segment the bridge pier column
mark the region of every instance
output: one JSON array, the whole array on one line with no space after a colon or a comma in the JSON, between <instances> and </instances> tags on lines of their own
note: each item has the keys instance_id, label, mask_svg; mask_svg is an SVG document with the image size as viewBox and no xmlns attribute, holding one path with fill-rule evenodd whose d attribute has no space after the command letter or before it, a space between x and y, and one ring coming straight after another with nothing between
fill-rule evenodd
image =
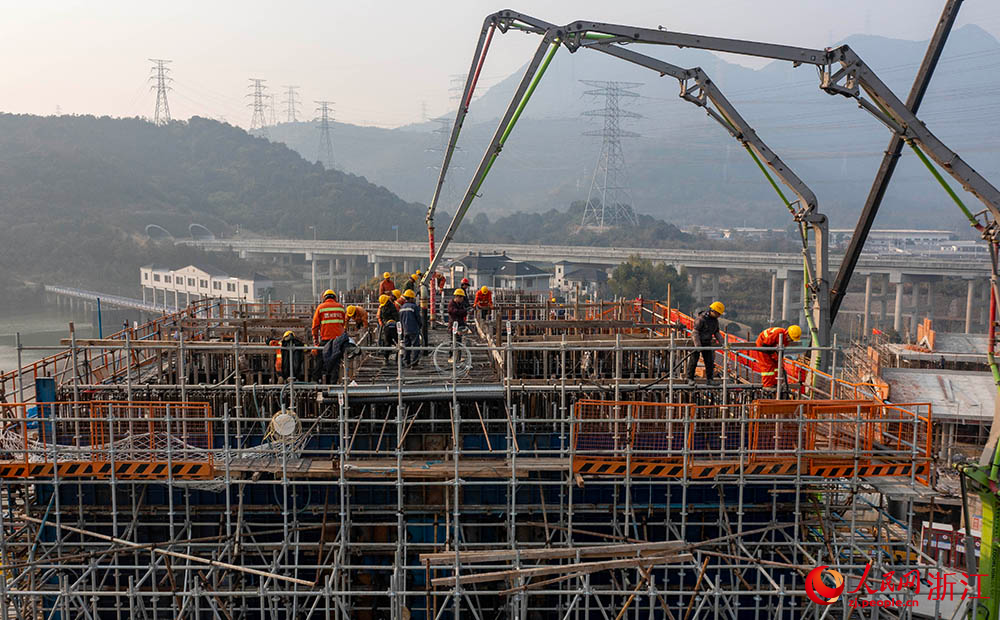
<instances>
[{"instance_id":1,"label":"bridge pier column","mask_svg":"<svg viewBox=\"0 0 1000 620\"><path fill-rule=\"evenodd\" d=\"M974 302L975 292L975 281L971 279L967 281L967 290L965 314L965 322L964 333L968 334L971 333L972 325L972 310Z\"/></svg>"},{"instance_id":2,"label":"bridge pier column","mask_svg":"<svg viewBox=\"0 0 1000 620\"><path fill-rule=\"evenodd\" d=\"M314 254L311 258L311 285L312 299L313 301L317 300L317 293L318 295L317 286L317 260Z\"/></svg>"},{"instance_id":3,"label":"bridge pier column","mask_svg":"<svg viewBox=\"0 0 1000 620\"><path fill-rule=\"evenodd\" d=\"M920 294L921 282L918 280L913 280L912 287L913 292L912 297L912 318L909 327L909 331L911 340L915 341L917 332L917 325L920 321L921 306L920 301Z\"/></svg>"},{"instance_id":4,"label":"bridge pier column","mask_svg":"<svg viewBox=\"0 0 1000 620\"><path fill-rule=\"evenodd\" d=\"M773 324L776 320L777 306L777 273L773 272L771 275L770 307L769 318L769 323Z\"/></svg>"},{"instance_id":5,"label":"bridge pier column","mask_svg":"<svg viewBox=\"0 0 1000 620\"><path fill-rule=\"evenodd\" d=\"M719 294L719 275L714 273L710 275L712 286L712 293L711 297L713 302L718 300Z\"/></svg>"},{"instance_id":6,"label":"bridge pier column","mask_svg":"<svg viewBox=\"0 0 1000 620\"><path fill-rule=\"evenodd\" d=\"M880 290L879 301L880 305L879 326L880 330L883 327L887 316L887 303L889 292L889 285L888 276L884 276L880 278Z\"/></svg>"},{"instance_id":7,"label":"bridge pier column","mask_svg":"<svg viewBox=\"0 0 1000 620\"><path fill-rule=\"evenodd\" d=\"M896 276L898 279L895 283L895 294L893 320L893 328L896 333L901 333L902 329L902 314L903 292L906 277L900 274ZM892 279L892 274L889 278Z\"/></svg>"},{"instance_id":8,"label":"bridge pier column","mask_svg":"<svg viewBox=\"0 0 1000 620\"><path fill-rule=\"evenodd\" d=\"M694 300L696 305L700 305L703 299L702 280L703 273L699 270L691 270L691 279L692 277L694 291L693 292Z\"/></svg>"},{"instance_id":9,"label":"bridge pier column","mask_svg":"<svg viewBox=\"0 0 1000 620\"><path fill-rule=\"evenodd\" d=\"M788 273L782 281L782 293L781 316L781 321L787 321L789 316L789 311L791 291L791 280Z\"/></svg>"},{"instance_id":10,"label":"bridge pier column","mask_svg":"<svg viewBox=\"0 0 1000 620\"><path fill-rule=\"evenodd\" d=\"M142 297L143 303L146 303L146 287L144 286L142 286Z\"/></svg>"},{"instance_id":11,"label":"bridge pier column","mask_svg":"<svg viewBox=\"0 0 1000 620\"><path fill-rule=\"evenodd\" d=\"M934 290L937 279L932 279L927 281L927 317L931 319L932 324L936 317L935 310L935 299Z\"/></svg>"},{"instance_id":12,"label":"bridge pier column","mask_svg":"<svg viewBox=\"0 0 1000 620\"><path fill-rule=\"evenodd\" d=\"M872 274L867 274L865 282L865 293L863 315L862 338L866 339L870 333L869 328L871 309L872 287Z\"/></svg>"},{"instance_id":13,"label":"bridge pier column","mask_svg":"<svg viewBox=\"0 0 1000 620\"><path fill-rule=\"evenodd\" d=\"M179 307L179 291L175 290L174 293L174 307L177 308Z\"/></svg>"}]
</instances>

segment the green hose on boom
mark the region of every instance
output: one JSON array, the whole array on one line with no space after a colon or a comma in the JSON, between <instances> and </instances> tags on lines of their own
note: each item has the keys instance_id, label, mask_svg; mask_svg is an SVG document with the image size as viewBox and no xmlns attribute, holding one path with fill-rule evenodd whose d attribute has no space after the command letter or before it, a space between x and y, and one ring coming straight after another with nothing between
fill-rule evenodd
<instances>
[{"instance_id":1,"label":"green hose on boom","mask_svg":"<svg viewBox=\"0 0 1000 620\"><path fill-rule=\"evenodd\" d=\"M808 306L808 286L809 282L808 267L805 256L803 256L803 289L802 294L803 308L810 334L811 342L813 347L819 347L818 335L811 312ZM790 213L794 214L794 209L780 187L749 145L744 143L744 147L751 156L759 168L788 209ZM804 251L808 246L808 229L800 222L800 233ZM817 350L815 354L815 360L814 367L819 368L822 352ZM815 384L815 374L810 372L813 385Z\"/></svg>"}]
</instances>

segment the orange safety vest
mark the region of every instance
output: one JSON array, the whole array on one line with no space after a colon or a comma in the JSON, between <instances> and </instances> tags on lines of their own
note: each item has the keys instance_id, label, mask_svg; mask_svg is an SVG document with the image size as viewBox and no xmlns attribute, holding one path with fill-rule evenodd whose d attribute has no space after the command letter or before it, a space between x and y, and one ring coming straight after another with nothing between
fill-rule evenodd
<instances>
[{"instance_id":1,"label":"orange safety vest","mask_svg":"<svg viewBox=\"0 0 1000 620\"><path fill-rule=\"evenodd\" d=\"M763 330L758 336L755 343L756 347L777 347L780 339L784 346L788 346L792 344L792 340L788 334L785 328L777 327L773 327Z\"/></svg>"},{"instance_id":2,"label":"orange safety vest","mask_svg":"<svg viewBox=\"0 0 1000 620\"><path fill-rule=\"evenodd\" d=\"M269 341L269 345L273 346L276 348L274 368L276 372L280 373L282 369L282 352L281 341L275 340Z\"/></svg>"},{"instance_id":3,"label":"orange safety vest","mask_svg":"<svg viewBox=\"0 0 1000 620\"><path fill-rule=\"evenodd\" d=\"M368 317L366 312L363 308L358 307L353 317L350 318L349 321L353 322L356 327L367 327L368 323Z\"/></svg>"},{"instance_id":4,"label":"orange safety vest","mask_svg":"<svg viewBox=\"0 0 1000 620\"><path fill-rule=\"evenodd\" d=\"M320 304L315 311L312 323L312 333L314 340L323 341L335 339L343 333L345 325L345 308L338 302L332 299L328 299Z\"/></svg>"},{"instance_id":5,"label":"orange safety vest","mask_svg":"<svg viewBox=\"0 0 1000 620\"><path fill-rule=\"evenodd\" d=\"M380 284L379 291L380 294L387 294L396 288L392 279L383 279Z\"/></svg>"},{"instance_id":6,"label":"orange safety vest","mask_svg":"<svg viewBox=\"0 0 1000 620\"><path fill-rule=\"evenodd\" d=\"M486 293L482 293L482 291L477 291L474 303L475 307L480 308L492 308L493 304L492 299L492 291L487 291Z\"/></svg>"}]
</instances>

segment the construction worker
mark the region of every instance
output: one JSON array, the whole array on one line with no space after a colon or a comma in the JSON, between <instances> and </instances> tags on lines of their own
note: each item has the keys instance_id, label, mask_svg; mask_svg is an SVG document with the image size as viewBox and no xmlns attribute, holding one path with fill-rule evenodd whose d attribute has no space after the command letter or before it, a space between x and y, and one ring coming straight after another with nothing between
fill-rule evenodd
<instances>
[{"instance_id":1,"label":"construction worker","mask_svg":"<svg viewBox=\"0 0 1000 620\"><path fill-rule=\"evenodd\" d=\"M453 294L453 298L448 307L449 322L448 325L450 331L453 323L457 323L461 329L467 326L468 304L466 298L465 288L456 288Z\"/></svg>"},{"instance_id":2,"label":"construction worker","mask_svg":"<svg viewBox=\"0 0 1000 620\"><path fill-rule=\"evenodd\" d=\"M413 274L411 275L404 286L404 290L412 290L416 292L417 287L422 273L418 270Z\"/></svg>"},{"instance_id":3,"label":"construction worker","mask_svg":"<svg viewBox=\"0 0 1000 620\"><path fill-rule=\"evenodd\" d=\"M287 330L283 335L276 354L275 369L280 377L285 378L291 377L293 380L297 378L304 379L304 372L303 372L305 352L303 348L306 344L296 336L292 330Z\"/></svg>"},{"instance_id":4,"label":"construction worker","mask_svg":"<svg viewBox=\"0 0 1000 620\"><path fill-rule=\"evenodd\" d=\"M390 272L383 272L383 279L379 286L379 294L385 294L390 292L395 289L395 285L392 279Z\"/></svg>"},{"instance_id":5,"label":"construction worker","mask_svg":"<svg viewBox=\"0 0 1000 620\"><path fill-rule=\"evenodd\" d=\"M335 291L327 289L323 294L323 301L317 306L312 323L312 335L314 344L321 347L322 358L316 368L313 377L318 380L324 374L328 383L335 383L339 374L339 355L334 363L326 363L333 360L331 356L327 354L330 345L344 334L346 323L345 308L337 301Z\"/></svg>"},{"instance_id":6,"label":"construction worker","mask_svg":"<svg viewBox=\"0 0 1000 620\"><path fill-rule=\"evenodd\" d=\"M714 301L707 309L698 314L693 324L691 332L693 347L711 347L714 341L721 346L725 343L719 325L718 318L725 313L725 305L719 301ZM706 381L710 383L714 380L714 350L707 348L698 351L691 351L689 355L686 375L689 384L693 384L695 380L695 374L699 357L704 361Z\"/></svg>"},{"instance_id":7,"label":"construction worker","mask_svg":"<svg viewBox=\"0 0 1000 620\"><path fill-rule=\"evenodd\" d=\"M397 310L401 307L403 302L402 293L399 289L393 289L391 292L391 297L394 304Z\"/></svg>"},{"instance_id":8,"label":"construction worker","mask_svg":"<svg viewBox=\"0 0 1000 620\"><path fill-rule=\"evenodd\" d=\"M481 318L485 320L488 316L493 307L492 293L487 286L482 286L478 292L476 293L473 306L478 310L479 310Z\"/></svg>"},{"instance_id":9,"label":"construction worker","mask_svg":"<svg viewBox=\"0 0 1000 620\"><path fill-rule=\"evenodd\" d=\"M470 305L472 300L470 299L469 290L471 286L471 281L467 278L463 278L460 282L460 288L463 292L461 299L462 303L464 303L468 312Z\"/></svg>"},{"instance_id":10,"label":"construction worker","mask_svg":"<svg viewBox=\"0 0 1000 620\"><path fill-rule=\"evenodd\" d=\"M360 329L368 327L368 319L367 312L359 306L355 305L349 305L346 309L346 314L348 326Z\"/></svg>"},{"instance_id":11,"label":"construction worker","mask_svg":"<svg viewBox=\"0 0 1000 620\"><path fill-rule=\"evenodd\" d=\"M420 354L418 350L422 325L418 307L415 302L416 295L412 289L408 289L403 292L405 302L399 312L399 320L403 330L403 334L405 351L403 363L407 366L412 366L418 363Z\"/></svg>"},{"instance_id":12,"label":"construction worker","mask_svg":"<svg viewBox=\"0 0 1000 620\"><path fill-rule=\"evenodd\" d=\"M323 294L323 301L317 307L313 317L311 329L314 343L321 346L327 341L335 339L344 332L345 324L345 308L337 301L335 292L328 289Z\"/></svg>"},{"instance_id":13,"label":"construction worker","mask_svg":"<svg viewBox=\"0 0 1000 620\"><path fill-rule=\"evenodd\" d=\"M359 337L363 334L367 335L369 323L367 312L362 307L355 305L349 305L346 309L347 328L355 330Z\"/></svg>"},{"instance_id":14,"label":"construction worker","mask_svg":"<svg viewBox=\"0 0 1000 620\"><path fill-rule=\"evenodd\" d=\"M379 299L380 305L377 316L380 327L379 332L379 346L386 347L395 347L397 340L397 330L396 323L399 319L399 313L392 299L389 295L381 295ZM383 352L384 361L388 362L391 353L390 349Z\"/></svg>"},{"instance_id":15,"label":"construction worker","mask_svg":"<svg viewBox=\"0 0 1000 620\"><path fill-rule=\"evenodd\" d=\"M776 389L779 358L777 349L778 345L787 346L800 340L802 331L798 325L792 325L787 328L777 327L767 328L759 334L755 342L755 346L773 350L758 350L754 352L759 364L763 388Z\"/></svg>"},{"instance_id":16,"label":"construction worker","mask_svg":"<svg viewBox=\"0 0 1000 620\"><path fill-rule=\"evenodd\" d=\"M461 287L454 290L453 298L448 307L448 314L449 318L448 327L450 333L453 328L453 325L457 325L456 342L460 342L462 333L467 329L467 318L469 307L466 297L466 293L464 288ZM453 351L448 360L448 364L453 362L455 353Z\"/></svg>"}]
</instances>

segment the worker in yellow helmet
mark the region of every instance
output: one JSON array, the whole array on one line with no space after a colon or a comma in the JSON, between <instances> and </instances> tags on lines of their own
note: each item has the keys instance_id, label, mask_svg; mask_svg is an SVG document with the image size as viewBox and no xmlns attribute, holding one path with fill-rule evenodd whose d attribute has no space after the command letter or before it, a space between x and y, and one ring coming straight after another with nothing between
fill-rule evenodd
<instances>
[{"instance_id":1,"label":"worker in yellow helmet","mask_svg":"<svg viewBox=\"0 0 1000 620\"><path fill-rule=\"evenodd\" d=\"M380 347L394 347L398 339L397 328L396 324L399 319L399 312L392 296L383 294L379 298L379 308L377 313L377 317L379 325L379 336L378 341ZM386 349L382 354L385 362L388 362L390 356L393 351Z\"/></svg>"},{"instance_id":2,"label":"worker in yellow helmet","mask_svg":"<svg viewBox=\"0 0 1000 620\"><path fill-rule=\"evenodd\" d=\"M366 328L368 325L368 316L366 311L362 307L355 305L349 305L346 310L346 316L348 320L348 325L360 329Z\"/></svg>"},{"instance_id":3,"label":"worker in yellow helmet","mask_svg":"<svg viewBox=\"0 0 1000 620\"><path fill-rule=\"evenodd\" d=\"M383 273L383 279L380 283L379 288L379 294L385 294L390 292L395 289L395 285L392 279L392 274L388 271Z\"/></svg>"},{"instance_id":4,"label":"worker in yellow helmet","mask_svg":"<svg viewBox=\"0 0 1000 620\"><path fill-rule=\"evenodd\" d=\"M786 328L772 327L764 330L758 335L754 346L763 348L754 352L757 359L763 387L768 388L775 388L777 384L777 374L779 361L778 346L788 346L799 341L802 334L801 328L797 325L792 325Z\"/></svg>"},{"instance_id":5,"label":"worker in yellow helmet","mask_svg":"<svg viewBox=\"0 0 1000 620\"><path fill-rule=\"evenodd\" d=\"M476 294L473 306L479 311L482 319L487 319L489 314L493 307L492 291L486 286L482 286Z\"/></svg>"},{"instance_id":6,"label":"worker in yellow helmet","mask_svg":"<svg viewBox=\"0 0 1000 620\"><path fill-rule=\"evenodd\" d=\"M305 343L297 337L292 330L286 330L283 335L281 340L275 343L277 348L275 360L275 370L282 379L292 378L301 380L305 378L304 368L305 350Z\"/></svg>"},{"instance_id":7,"label":"worker in yellow helmet","mask_svg":"<svg viewBox=\"0 0 1000 620\"><path fill-rule=\"evenodd\" d=\"M699 350L691 351L688 357L687 374L688 383L693 385L699 356L704 363L706 380L710 383L714 381L714 349L710 348L714 342L721 346L724 342L724 337L720 329L718 318L725 313L725 305L719 301L714 301L707 309L698 314L693 323L691 333L693 347L706 347Z\"/></svg>"}]
</instances>

